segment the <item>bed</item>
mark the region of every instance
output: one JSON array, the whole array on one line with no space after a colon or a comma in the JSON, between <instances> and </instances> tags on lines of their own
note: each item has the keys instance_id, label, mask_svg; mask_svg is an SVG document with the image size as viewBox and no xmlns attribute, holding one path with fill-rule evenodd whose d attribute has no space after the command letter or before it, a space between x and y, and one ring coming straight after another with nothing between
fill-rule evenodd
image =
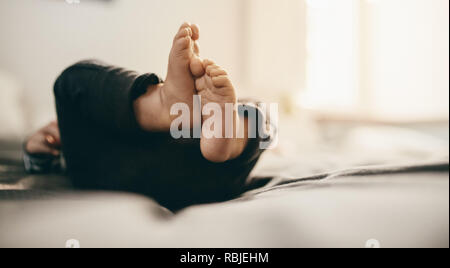
<instances>
[{"instance_id":1,"label":"bed","mask_svg":"<svg viewBox=\"0 0 450 268\"><path fill-rule=\"evenodd\" d=\"M328 125L319 131L328 135L320 138L321 144L311 142L318 138L313 135L300 139L286 136L280 138L280 148L266 153L248 180L248 191L237 199L221 203L192 206L174 214L156 203L151 198L128 193L100 192L81 192L72 188L67 178L60 176L31 176L24 173L20 158L20 143L8 142L1 146L0 157L0 247L65 247L71 241L82 247L172 247L183 248L224 247L228 248L327 247L449 247L449 192L448 125L439 126L439 131L423 132L416 126L412 129L372 126L346 127L339 131ZM285 133L295 133L286 128Z\"/></svg>"}]
</instances>

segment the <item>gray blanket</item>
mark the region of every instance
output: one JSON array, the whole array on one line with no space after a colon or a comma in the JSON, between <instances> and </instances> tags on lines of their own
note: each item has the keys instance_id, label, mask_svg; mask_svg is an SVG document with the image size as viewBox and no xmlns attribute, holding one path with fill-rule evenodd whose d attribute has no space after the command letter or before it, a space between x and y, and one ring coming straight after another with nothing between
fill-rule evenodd
<instances>
[{"instance_id":1,"label":"gray blanket","mask_svg":"<svg viewBox=\"0 0 450 268\"><path fill-rule=\"evenodd\" d=\"M248 189L241 197L227 202L190 207L174 214L165 209L147 197L124 193L75 191L64 176L30 176L25 174L20 159L20 143L0 145L0 247L63 247L73 238L83 247L364 247L449 247L449 192L448 123L435 133L431 127L426 127L427 133L395 128L344 128L346 133L324 129L318 133L328 133L326 138L314 143L317 133L299 132L294 124L289 124L283 128L279 149L265 153L248 182ZM301 140L297 133L302 133Z\"/></svg>"},{"instance_id":2,"label":"gray blanket","mask_svg":"<svg viewBox=\"0 0 450 268\"><path fill-rule=\"evenodd\" d=\"M327 247L449 247L449 186L448 161L432 163L420 163L415 165L356 168L300 178L254 178L249 181L249 191L239 198L228 202L190 207L174 215L148 198L124 193L86 192L72 191L60 181L65 178L21 178L36 188L39 180L53 180L51 184L60 185L52 189L47 186L40 189L0 191L0 247L64 247L68 240L75 239L84 247ZM10 163L1 166L0 170L19 175L20 168ZM3 185L7 185L5 177L3 172ZM20 183L21 179L16 178L16 185ZM22 187L26 187L28 183L22 183Z\"/></svg>"}]
</instances>

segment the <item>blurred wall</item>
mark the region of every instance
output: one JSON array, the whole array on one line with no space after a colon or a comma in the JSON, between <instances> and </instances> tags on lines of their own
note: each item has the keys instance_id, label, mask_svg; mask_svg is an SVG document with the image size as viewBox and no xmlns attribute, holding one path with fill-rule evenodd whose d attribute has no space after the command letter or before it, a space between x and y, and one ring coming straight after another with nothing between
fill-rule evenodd
<instances>
[{"instance_id":1,"label":"blurred wall","mask_svg":"<svg viewBox=\"0 0 450 268\"><path fill-rule=\"evenodd\" d=\"M94 57L142 72L155 72L165 77L168 56L173 36L183 21L195 22L201 25L201 53L203 57L211 58L228 70L240 96L255 96L263 100L280 102L280 108L284 110L295 109L296 95L305 89L306 76L313 76L306 63L314 58L308 53L308 36L317 35L314 45L318 54L325 55L321 48L338 47L333 38L349 38L344 34L350 30L332 27L324 32L314 31L307 6L342 6L342 0L151 0L81 0L81 4L69 4L64 0L1 0L0 5L0 72L10 74L8 80L23 89L24 97L22 103L28 119L27 131L40 126L55 117L52 93L52 85L58 74L70 64L81 59ZM351 26L361 30L357 35L358 48L356 60L355 89L358 108L350 107L354 114L364 117L371 117L387 121L407 121L437 119L448 119L449 76L448 0L353 0L359 7L357 25ZM327 74L327 69L338 77L349 67L338 62L328 64L341 58L325 56L316 60L316 77L322 81L331 81L329 89L334 95L315 90L311 92L320 100L328 98L333 103L340 103L344 99L349 99ZM327 23L340 22L339 11L331 9ZM14 118L4 113L17 113L0 106L3 117ZM19 96L8 91L0 96ZM19 91L11 88L0 90Z\"/></svg>"},{"instance_id":2,"label":"blurred wall","mask_svg":"<svg viewBox=\"0 0 450 268\"><path fill-rule=\"evenodd\" d=\"M271 102L278 101L283 107L291 105L290 100L294 100L293 96L305 88L306 64L306 32L307 28L306 21L306 5L304 0L282 0L278 1L268 0L245 0L247 13L245 17L246 33L246 58L245 81L248 89L254 95Z\"/></svg>"},{"instance_id":3,"label":"blurred wall","mask_svg":"<svg viewBox=\"0 0 450 268\"><path fill-rule=\"evenodd\" d=\"M52 86L56 77L64 68L78 60L93 57L142 72L155 72L164 77L166 72L168 55L170 50L172 39L182 21L198 23L201 28L201 48L203 57L209 57L228 69L236 85L240 84L243 78L241 74L242 60L242 10L243 0L216 0L212 1L202 0L117 0L107 1L81 0L81 4L69 4L62 0L1 0L0 5L0 70L12 74L21 85L24 91L24 104L28 117L28 130L38 127L55 116L52 92ZM9 112L0 107L2 113Z\"/></svg>"},{"instance_id":4,"label":"blurred wall","mask_svg":"<svg viewBox=\"0 0 450 268\"><path fill-rule=\"evenodd\" d=\"M362 15L362 63L361 67L362 75L362 92L364 96L364 104L370 116L392 121L437 120L448 120L449 106L449 0L367 0L363 2Z\"/></svg>"}]
</instances>

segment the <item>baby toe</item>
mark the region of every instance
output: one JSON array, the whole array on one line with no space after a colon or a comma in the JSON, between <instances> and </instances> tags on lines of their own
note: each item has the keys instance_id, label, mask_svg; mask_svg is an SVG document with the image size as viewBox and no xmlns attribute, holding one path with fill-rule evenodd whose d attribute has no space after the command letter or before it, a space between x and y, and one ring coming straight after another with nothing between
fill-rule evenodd
<instances>
[{"instance_id":1,"label":"baby toe","mask_svg":"<svg viewBox=\"0 0 450 268\"><path fill-rule=\"evenodd\" d=\"M177 51L181 51L190 48L191 44L191 38L188 36L185 37L177 40L176 39L174 46Z\"/></svg>"},{"instance_id":2,"label":"baby toe","mask_svg":"<svg viewBox=\"0 0 450 268\"><path fill-rule=\"evenodd\" d=\"M180 30L184 29L185 28L190 28L191 26L192 25L188 22L184 22L184 24L183 22L179 29Z\"/></svg>"},{"instance_id":3,"label":"baby toe","mask_svg":"<svg viewBox=\"0 0 450 268\"><path fill-rule=\"evenodd\" d=\"M212 76L211 73L212 71L221 68L218 65L214 64L209 64L205 69L207 74L211 76Z\"/></svg>"},{"instance_id":4,"label":"baby toe","mask_svg":"<svg viewBox=\"0 0 450 268\"><path fill-rule=\"evenodd\" d=\"M195 53L198 57L200 53L200 50L199 46L198 41L194 41L193 44L193 49L194 55ZM200 64L202 64L203 66L203 64L200 60Z\"/></svg>"},{"instance_id":5,"label":"baby toe","mask_svg":"<svg viewBox=\"0 0 450 268\"><path fill-rule=\"evenodd\" d=\"M213 84L215 88L226 87L231 86L231 82L228 77L229 76L223 75L222 76L218 76L214 77L211 78Z\"/></svg>"},{"instance_id":6,"label":"baby toe","mask_svg":"<svg viewBox=\"0 0 450 268\"><path fill-rule=\"evenodd\" d=\"M212 77L221 76L226 76L228 75L226 71L223 69L219 67L219 68L212 69L210 72L210 76Z\"/></svg>"},{"instance_id":7,"label":"baby toe","mask_svg":"<svg viewBox=\"0 0 450 268\"><path fill-rule=\"evenodd\" d=\"M204 76L205 71L203 67L202 62L197 56L194 56L191 61L190 66L191 72L194 77L201 77L203 74Z\"/></svg>"},{"instance_id":8,"label":"baby toe","mask_svg":"<svg viewBox=\"0 0 450 268\"><path fill-rule=\"evenodd\" d=\"M200 92L201 91L202 91L206 89L206 83L205 78L204 76L200 78L195 80L196 90Z\"/></svg>"},{"instance_id":9,"label":"baby toe","mask_svg":"<svg viewBox=\"0 0 450 268\"><path fill-rule=\"evenodd\" d=\"M180 29L177 34L176 34L174 38L174 42L175 42L180 39L187 37L192 37L192 31L190 27L182 27L184 28L180 28Z\"/></svg>"},{"instance_id":10,"label":"baby toe","mask_svg":"<svg viewBox=\"0 0 450 268\"><path fill-rule=\"evenodd\" d=\"M208 66L215 64L214 62L208 59L204 59L203 61L203 65L205 69L206 70Z\"/></svg>"},{"instance_id":11,"label":"baby toe","mask_svg":"<svg viewBox=\"0 0 450 268\"><path fill-rule=\"evenodd\" d=\"M196 24L192 24L191 27L193 33L192 35L192 39L196 41L197 40L200 38L200 33L199 26Z\"/></svg>"}]
</instances>

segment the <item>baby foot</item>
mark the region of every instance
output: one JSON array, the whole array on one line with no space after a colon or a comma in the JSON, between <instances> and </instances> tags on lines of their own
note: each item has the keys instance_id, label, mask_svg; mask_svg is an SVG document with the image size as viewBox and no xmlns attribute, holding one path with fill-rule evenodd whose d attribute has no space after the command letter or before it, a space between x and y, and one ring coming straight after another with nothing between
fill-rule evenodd
<instances>
[{"instance_id":1,"label":"baby foot","mask_svg":"<svg viewBox=\"0 0 450 268\"><path fill-rule=\"evenodd\" d=\"M191 111L193 110L193 95L196 94L194 76L197 77L204 75L204 69L203 64L199 57L199 49L197 41L199 38L199 27L185 22L180 28L173 41L173 46L169 56L168 73L164 84L154 85L149 87L146 94L137 99L134 104L135 115L138 123L142 129L149 131L168 131L174 117L170 115L170 111L173 104L178 103L183 103L188 105ZM191 127L193 121L191 117Z\"/></svg>"},{"instance_id":2,"label":"baby foot","mask_svg":"<svg viewBox=\"0 0 450 268\"><path fill-rule=\"evenodd\" d=\"M205 70L205 74L201 77L196 80L196 86L198 94L202 97L202 104L204 105L208 103L216 103L223 106L227 103L235 104L237 101L235 90L229 78L227 73L224 69L217 65L211 60L204 60L203 65Z\"/></svg>"},{"instance_id":3,"label":"baby foot","mask_svg":"<svg viewBox=\"0 0 450 268\"><path fill-rule=\"evenodd\" d=\"M197 94L201 96L203 108L210 103L216 103L220 107L222 114L222 138L210 137L213 135L204 135L209 131L215 132L210 129L202 129L201 148L203 156L208 160L214 162L224 162L234 158L241 154L246 144L246 140L236 138L236 128L240 126L236 108L237 99L234 87L231 82L226 71L209 60L205 60L204 63L205 74L196 80ZM227 104L233 105L232 113L232 117L230 121L225 120L225 114L229 112L226 108ZM211 115L203 115L202 120L204 124ZM227 127L232 130L231 137L226 132ZM232 126L228 126L225 124L232 124Z\"/></svg>"},{"instance_id":4,"label":"baby foot","mask_svg":"<svg viewBox=\"0 0 450 268\"><path fill-rule=\"evenodd\" d=\"M203 66L198 54L199 50L197 42L199 38L199 30L197 26L184 23L180 28L174 39L172 48L169 57L168 72L167 77L164 83L164 87L162 91L164 99L162 100L166 102L166 107L170 108L173 103L186 103L192 109L192 96L196 94L195 83L193 75L198 76L203 75Z\"/></svg>"}]
</instances>

